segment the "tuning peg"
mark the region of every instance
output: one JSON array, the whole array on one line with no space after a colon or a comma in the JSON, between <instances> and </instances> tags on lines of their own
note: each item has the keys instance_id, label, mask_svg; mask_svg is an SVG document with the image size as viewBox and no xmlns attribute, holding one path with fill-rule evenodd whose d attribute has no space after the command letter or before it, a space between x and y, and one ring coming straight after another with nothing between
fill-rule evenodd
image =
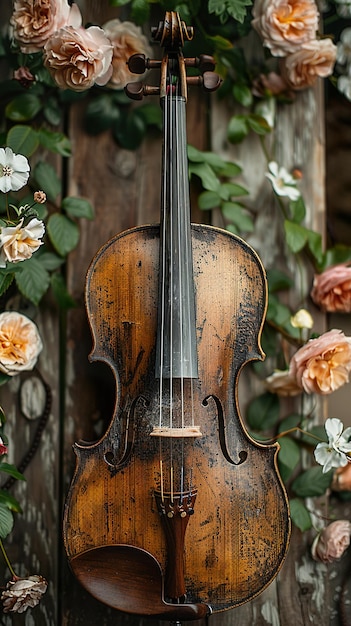
<instances>
[{"instance_id":1,"label":"tuning peg","mask_svg":"<svg viewBox=\"0 0 351 626\"><path fill-rule=\"evenodd\" d=\"M159 95L160 92L160 88L156 86L143 85L143 83L139 82L132 83L128 83L124 88L126 95L130 98L134 100L142 100L143 96L154 95Z\"/></svg>"},{"instance_id":2,"label":"tuning peg","mask_svg":"<svg viewBox=\"0 0 351 626\"><path fill-rule=\"evenodd\" d=\"M195 67L199 68L200 72L203 73L207 71L213 71L215 68L215 63L214 58L208 55L203 54L198 57L186 58L185 61L185 65L188 67Z\"/></svg>"},{"instance_id":3,"label":"tuning peg","mask_svg":"<svg viewBox=\"0 0 351 626\"><path fill-rule=\"evenodd\" d=\"M131 73L138 74L143 74L147 69L151 69L160 68L161 64L161 61L147 58L144 54L138 53L131 56L127 62L128 67Z\"/></svg>"},{"instance_id":4,"label":"tuning peg","mask_svg":"<svg viewBox=\"0 0 351 626\"><path fill-rule=\"evenodd\" d=\"M203 74L204 75L187 77L187 85L203 86L204 90L210 92L214 91L220 87L222 80L219 75L213 72L208 71Z\"/></svg>"}]
</instances>

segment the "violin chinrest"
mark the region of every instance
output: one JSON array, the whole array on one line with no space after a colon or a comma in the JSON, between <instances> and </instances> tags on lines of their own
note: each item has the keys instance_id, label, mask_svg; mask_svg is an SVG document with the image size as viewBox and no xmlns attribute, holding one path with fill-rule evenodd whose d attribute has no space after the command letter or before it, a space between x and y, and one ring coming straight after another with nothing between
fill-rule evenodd
<instances>
[{"instance_id":1,"label":"violin chinrest","mask_svg":"<svg viewBox=\"0 0 351 626\"><path fill-rule=\"evenodd\" d=\"M84 588L95 598L113 608L131 613L147 616L151 615L159 619L176 620L200 620L211 612L210 607L204 603L196 604L173 604L165 602L163 598L163 575L159 563L148 551L129 545L120 544L103 546L89 549L73 558L70 562L73 572Z\"/></svg>"}]
</instances>

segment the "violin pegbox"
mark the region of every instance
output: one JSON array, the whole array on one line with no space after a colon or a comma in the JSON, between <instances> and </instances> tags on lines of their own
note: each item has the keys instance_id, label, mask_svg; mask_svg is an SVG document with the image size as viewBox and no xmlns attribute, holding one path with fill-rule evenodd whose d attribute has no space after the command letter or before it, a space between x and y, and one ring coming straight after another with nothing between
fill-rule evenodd
<instances>
[{"instance_id":1,"label":"violin pegbox","mask_svg":"<svg viewBox=\"0 0 351 626\"><path fill-rule=\"evenodd\" d=\"M164 47L165 52L162 60L149 59L143 54L133 54L126 63L131 73L143 75L148 69L159 69L161 73L160 86L145 85L141 82L128 83L125 87L125 91L128 97L135 100L141 100L144 96L155 95L162 97L166 95L169 74L168 65L178 63L178 68L182 89L182 96L187 100L187 86L201 86L205 91L210 92L214 91L220 87L222 81L219 75L214 72L215 64L213 57L203 54L198 57L184 58L182 50L185 41L190 41L193 37L193 28L188 26L181 20L177 12L166 12L165 19L158 26L151 29L151 33L154 40ZM199 69L199 74L195 76L187 76L186 71L189 67Z\"/></svg>"}]
</instances>

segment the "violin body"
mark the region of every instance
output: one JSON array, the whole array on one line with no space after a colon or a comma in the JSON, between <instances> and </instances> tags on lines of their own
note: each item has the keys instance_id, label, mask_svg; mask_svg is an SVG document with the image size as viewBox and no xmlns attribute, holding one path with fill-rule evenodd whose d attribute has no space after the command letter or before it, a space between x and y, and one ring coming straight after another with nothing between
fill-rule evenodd
<instances>
[{"instance_id":1,"label":"violin body","mask_svg":"<svg viewBox=\"0 0 351 626\"><path fill-rule=\"evenodd\" d=\"M285 557L290 533L290 522L286 494L277 470L278 444L264 445L253 440L246 431L238 408L237 385L240 372L247 362L263 358L260 341L266 306L266 282L264 269L255 252L239 237L211 226L191 225L195 302L195 328L198 371L191 384L191 401L195 415L196 437L189 429L181 455L186 468L191 468L191 485L184 500L177 487L169 498L170 487L165 486L166 495L160 492L160 444L165 449L164 458L173 457L181 444L178 436L151 436L157 427L160 398L155 370L156 340L159 322L160 227L154 226L138 227L115 236L98 252L88 272L86 287L86 306L93 339L92 361L103 361L112 369L116 384L116 405L108 430L98 442L74 444L77 462L64 513L64 542L71 567L83 585L98 599L115 608L133 613L179 620L199 619L210 612L232 608L255 597L273 580ZM179 397L175 395L171 400L175 427L181 410ZM181 403L190 403L190 388L185 386ZM171 439L173 448L167 452Z\"/></svg>"}]
</instances>

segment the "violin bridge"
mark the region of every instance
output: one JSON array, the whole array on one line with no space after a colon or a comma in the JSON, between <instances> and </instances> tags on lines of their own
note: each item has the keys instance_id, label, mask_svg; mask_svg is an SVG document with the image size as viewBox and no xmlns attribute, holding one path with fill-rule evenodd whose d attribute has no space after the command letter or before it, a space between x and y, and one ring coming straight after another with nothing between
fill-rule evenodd
<instances>
[{"instance_id":1,"label":"violin bridge","mask_svg":"<svg viewBox=\"0 0 351 626\"><path fill-rule=\"evenodd\" d=\"M192 438L201 437L202 434L198 426L193 426L189 427L182 427L178 428L166 427L154 427L150 435L150 436L170 438Z\"/></svg>"}]
</instances>

